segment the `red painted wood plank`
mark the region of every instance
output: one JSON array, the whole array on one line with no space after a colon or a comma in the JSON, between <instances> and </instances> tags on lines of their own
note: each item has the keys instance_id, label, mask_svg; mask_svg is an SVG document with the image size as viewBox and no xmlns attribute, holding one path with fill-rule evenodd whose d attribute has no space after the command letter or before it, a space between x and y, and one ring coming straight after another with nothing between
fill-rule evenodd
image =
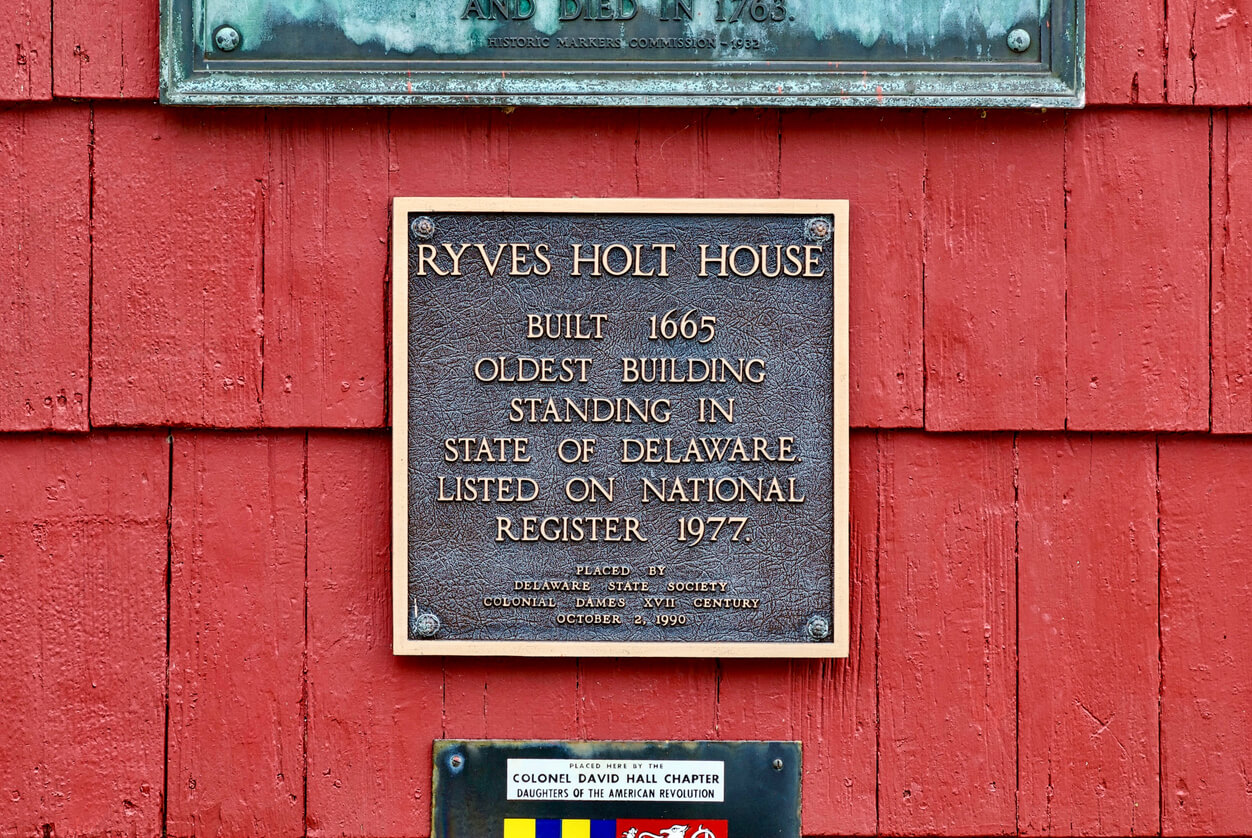
<instances>
[{"instance_id":1,"label":"red painted wood plank","mask_svg":"<svg viewBox=\"0 0 1252 838\"><path fill-rule=\"evenodd\" d=\"M579 739L715 739L715 683L710 662L698 660L649 660L584 659L579 663L578 677L580 722Z\"/></svg>"},{"instance_id":2,"label":"red painted wood plank","mask_svg":"<svg viewBox=\"0 0 1252 838\"><path fill-rule=\"evenodd\" d=\"M1070 115L1067 134L1068 254L1068 349L1067 394L1068 428L1084 430L1182 430L1207 428L1209 402L1208 257L1208 113L1191 111L1097 110Z\"/></svg>"},{"instance_id":3,"label":"red painted wood plank","mask_svg":"<svg viewBox=\"0 0 1252 838\"><path fill-rule=\"evenodd\" d=\"M699 163L703 156L703 149L707 141L706 122L707 111L681 109L656 108L638 110L638 148L636 158L636 174L639 195L643 197L677 198L706 197L705 170Z\"/></svg>"},{"instance_id":4,"label":"red painted wood plank","mask_svg":"<svg viewBox=\"0 0 1252 838\"><path fill-rule=\"evenodd\" d=\"M159 4L134 0L56 0L54 7L53 44L53 91L59 97L156 99L158 92L159 42Z\"/></svg>"},{"instance_id":5,"label":"red painted wood plank","mask_svg":"<svg viewBox=\"0 0 1252 838\"><path fill-rule=\"evenodd\" d=\"M925 287L926 428L935 430L1026 429L1060 429L1064 422L1065 316L1065 221L1063 185L1064 119L1055 114L933 111L926 114L927 152Z\"/></svg>"},{"instance_id":6,"label":"red painted wood plank","mask_svg":"<svg viewBox=\"0 0 1252 838\"><path fill-rule=\"evenodd\" d=\"M308 450L308 827L310 836L366 836L382 838L429 835L431 742L442 735L443 659L398 658L391 654L390 439L382 435L311 433Z\"/></svg>"},{"instance_id":7,"label":"red painted wood plank","mask_svg":"<svg viewBox=\"0 0 1252 838\"><path fill-rule=\"evenodd\" d=\"M879 833L894 835L997 835L1015 830L1016 735L1016 673L1013 449L1011 436L944 436L897 433L881 435L882 518L879 559Z\"/></svg>"},{"instance_id":8,"label":"red painted wood plank","mask_svg":"<svg viewBox=\"0 0 1252 838\"><path fill-rule=\"evenodd\" d=\"M578 662L568 659L447 658L444 663L444 738L463 739L485 738L560 739L581 738L578 722Z\"/></svg>"},{"instance_id":9,"label":"red painted wood plank","mask_svg":"<svg viewBox=\"0 0 1252 838\"><path fill-rule=\"evenodd\" d=\"M1252 262L1252 150L1252 120L1245 111L1218 111L1213 114L1212 158L1212 238L1213 258L1211 324L1212 404L1212 430L1217 433L1252 433L1252 288L1246 280L1246 266Z\"/></svg>"},{"instance_id":10,"label":"red painted wood plank","mask_svg":"<svg viewBox=\"0 0 1252 838\"><path fill-rule=\"evenodd\" d=\"M717 109L708 111L705 118L702 166L705 196L721 198L777 198L780 191L780 112L776 110L748 109L734 110Z\"/></svg>"},{"instance_id":11,"label":"red painted wood plank","mask_svg":"<svg viewBox=\"0 0 1252 838\"><path fill-rule=\"evenodd\" d=\"M4 338L0 340L0 430L86 430L88 425L89 265L89 172L90 110L86 107L23 107L0 112L0 233L6 245L0 252L0 310L3 314Z\"/></svg>"},{"instance_id":12,"label":"red painted wood plank","mask_svg":"<svg viewBox=\"0 0 1252 838\"><path fill-rule=\"evenodd\" d=\"M295 434L175 433L174 442L171 543L168 831L171 836L240 835L298 836L304 834L304 755L305 551L305 438Z\"/></svg>"},{"instance_id":13,"label":"red painted wood plank","mask_svg":"<svg viewBox=\"0 0 1252 838\"><path fill-rule=\"evenodd\" d=\"M48 100L52 94L52 49L51 0L10 0L0 21L0 44L5 45L8 70L0 74L0 101Z\"/></svg>"},{"instance_id":14,"label":"red painted wood plank","mask_svg":"<svg viewBox=\"0 0 1252 838\"><path fill-rule=\"evenodd\" d=\"M923 421L923 241L925 150L922 112L805 111L785 114L782 135L782 191L787 198L845 198L850 200L850 349L850 422L857 427L920 427Z\"/></svg>"},{"instance_id":15,"label":"red painted wood plank","mask_svg":"<svg viewBox=\"0 0 1252 838\"><path fill-rule=\"evenodd\" d=\"M398 109L389 114L391 194L397 196L439 196L508 195L508 119L502 111L494 109L450 109Z\"/></svg>"},{"instance_id":16,"label":"red painted wood plank","mask_svg":"<svg viewBox=\"0 0 1252 838\"><path fill-rule=\"evenodd\" d=\"M1159 669L1156 450L1155 439L1069 435L1019 438L1019 831L1028 835L1139 835L1159 833Z\"/></svg>"},{"instance_id":17,"label":"red painted wood plank","mask_svg":"<svg viewBox=\"0 0 1252 838\"><path fill-rule=\"evenodd\" d=\"M387 115L368 111L284 111L269 116L270 185L266 197L264 393L263 414L267 426L328 427L378 427L385 423L386 355L384 300L388 266L387 239L389 212Z\"/></svg>"},{"instance_id":18,"label":"red painted wood plank","mask_svg":"<svg viewBox=\"0 0 1252 838\"><path fill-rule=\"evenodd\" d=\"M1223 105L1238 106L1252 103L1252 6L1240 0L1172 0L1166 6L1168 98L1171 104Z\"/></svg>"},{"instance_id":19,"label":"red painted wood plank","mask_svg":"<svg viewBox=\"0 0 1252 838\"><path fill-rule=\"evenodd\" d=\"M876 756L877 741L876 664L878 508L878 447L873 433L854 433L851 442L851 532L850 581L851 645L849 658L831 661L722 661L718 682L716 727L718 739L796 739L803 743L803 811L805 835L873 835L876 827Z\"/></svg>"},{"instance_id":20,"label":"red painted wood plank","mask_svg":"<svg viewBox=\"0 0 1252 838\"><path fill-rule=\"evenodd\" d=\"M1248 572L1247 558L1252 552L1252 526L1247 513L1252 467L1252 448L1240 439L1162 438L1160 447L1162 696L1162 792L1163 830L1166 835L1252 835L1252 788L1249 784L1249 733L1252 729L1252 661L1247 650L1252 647L1252 576Z\"/></svg>"},{"instance_id":21,"label":"red painted wood plank","mask_svg":"<svg viewBox=\"0 0 1252 838\"><path fill-rule=\"evenodd\" d=\"M1163 104L1166 96L1166 33L1164 0L1098 0L1086 3L1086 100L1088 105L1105 104Z\"/></svg>"},{"instance_id":22,"label":"red painted wood plank","mask_svg":"<svg viewBox=\"0 0 1252 838\"><path fill-rule=\"evenodd\" d=\"M96 108L92 393L92 424L167 424L230 427L256 426L261 421L262 265L265 159L262 114L250 111L207 111L112 106Z\"/></svg>"},{"instance_id":23,"label":"red painted wood plank","mask_svg":"<svg viewBox=\"0 0 1252 838\"><path fill-rule=\"evenodd\" d=\"M162 435L97 433L89 437L19 436L0 437L0 607L4 616L4 640L0 644L0 693L5 707L0 727L0 835L35 836L47 829L54 835L160 835L164 732L168 470L168 444Z\"/></svg>"},{"instance_id":24,"label":"red painted wood plank","mask_svg":"<svg viewBox=\"0 0 1252 838\"><path fill-rule=\"evenodd\" d=\"M528 108L512 112L508 117L508 172L509 194L521 197L610 197L633 196L637 191L636 173L637 121L632 112L595 109L570 109Z\"/></svg>"}]
</instances>

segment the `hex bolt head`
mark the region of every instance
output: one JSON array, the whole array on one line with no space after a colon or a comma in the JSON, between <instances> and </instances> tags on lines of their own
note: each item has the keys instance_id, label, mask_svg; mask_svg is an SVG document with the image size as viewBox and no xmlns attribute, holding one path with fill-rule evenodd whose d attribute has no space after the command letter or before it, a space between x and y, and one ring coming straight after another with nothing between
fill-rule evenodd
<instances>
[{"instance_id":1,"label":"hex bolt head","mask_svg":"<svg viewBox=\"0 0 1252 838\"><path fill-rule=\"evenodd\" d=\"M1025 28L1015 28L1008 33L1007 38L1007 44L1010 49L1017 53L1022 53L1029 49L1032 43L1032 39L1030 34Z\"/></svg>"},{"instance_id":2,"label":"hex bolt head","mask_svg":"<svg viewBox=\"0 0 1252 838\"><path fill-rule=\"evenodd\" d=\"M808 635L812 640L817 641L826 639L830 633L830 625L828 620L822 616L812 616L807 624L806 629Z\"/></svg>"},{"instance_id":3,"label":"hex bolt head","mask_svg":"<svg viewBox=\"0 0 1252 838\"><path fill-rule=\"evenodd\" d=\"M214 43L218 50L225 52L232 52L240 46L242 38L238 30L229 25L224 25L216 29L213 36Z\"/></svg>"},{"instance_id":4,"label":"hex bolt head","mask_svg":"<svg viewBox=\"0 0 1252 838\"><path fill-rule=\"evenodd\" d=\"M429 612L419 614L416 618L415 623L416 632L419 637L426 638L434 637L439 631L441 627L441 622L437 615Z\"/></svg>"}]
</instances>

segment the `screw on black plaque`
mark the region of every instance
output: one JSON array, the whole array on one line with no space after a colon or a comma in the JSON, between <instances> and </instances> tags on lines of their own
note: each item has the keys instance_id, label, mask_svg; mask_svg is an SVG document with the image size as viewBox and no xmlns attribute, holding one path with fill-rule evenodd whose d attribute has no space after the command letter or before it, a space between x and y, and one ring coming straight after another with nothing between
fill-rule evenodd
<instances>
[{"instance_id":1,"label":"screw on black plaque","mask_svg":"<svg viewBox=\"0 0 1252 838\"><path fill-rule=\"evenodd\" d=\"M415 629L418 636L424 638L430 638L435 636L439 631L441 627L441 622L437 615L429 612L425 612L418 615L415 620Z\"/></svg>"},{"instance_id":2,"label":"screw on black plaque","mask_svg":"<svg viewBox=\"0 0 1252 838\"><path fill-rule=\"evenodd\" d=\"M238 48L241 44L242 39L239 31L230 25L224 25L217 28L213 35L213 41L218 50L225 52L231 52Z\"/></svg>"},{"instance_id":3,"label":"screw on black plaque","mask_svg":"<svg viewBox=\"0 0 1252 838\"><path fill-rule=\"evenodd\" d=\"M435 227L433 220L426 216L420 216L411 221L410 228L414 236L421 241L429 241L434 237Z\"/></svg>"},{"instance_id":4,"label":"screw on black plaque","mask_svg":"<svg viewBox=\"0 0 1252 838\"><path fill-rule=\"evenodd\" d=\"M460 753L454 753L449 758L448 763L450 770L454 773L459 773L463 768L465 764L465 759Z\"/></svg>"},{"instance_id":5,"label":"screw on black plaque","mask_svg":"<svg viewBox=\"0 0 1252 838\"><path fill-rule=\"evenodd\" d=\"M830 634L830 625L828 620L822 616L812 616L805 627L810 640L817 641L825 640Z\"/></svg>"},{"instance_id":6,"label":"screw on black plaque","mask_svg":"<svg viewBox=\"0 0 1252 838\"><path fill-rule=\"evenodd\" d=\"M808 220L805 226L805 237L808 241L817 242L824 242L830 240L832 233L832 225L830 219L823 217L816 217Z\"/></svg>"},{"instance_id":7,"label":"screw on black plaque","mask_svg":"<svg viewBox=\"0 0 1252 838\"><path fill-rule=\"evenodd\" d=\"M780 771L783 769L784 765L783 761L780 759L773 759L772 766L775 771Z\"/></svg>"}]
</instances>

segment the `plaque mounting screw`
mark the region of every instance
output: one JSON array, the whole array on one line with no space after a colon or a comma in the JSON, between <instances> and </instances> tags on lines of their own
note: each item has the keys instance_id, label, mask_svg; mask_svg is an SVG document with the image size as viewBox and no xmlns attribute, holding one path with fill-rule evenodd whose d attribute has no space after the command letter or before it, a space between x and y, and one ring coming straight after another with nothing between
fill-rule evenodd
<instances>
[{"instance_id":1,"label":"plaque mounting screw","mask_svg":"<svg viewBox=\"0 0 1252 838\"><path fill-rule=\"evenodd\" d=\"M433 220L426 216L421 216L412 220L410 227L413 234L416 238L422 241L427 241L434 237L435 227Z\"/></svg>"},{"instance_id":2,"label":"plaque mounting screw","mask_svg":"<svg viewBox=\"0 0 1252 838\"><path fill-rule=\"evenodd\" d=\"M825 617L819 616L812 616L808 622L806 628L808 636L815 641L825 640L830 635L830 627L829 622Z\"/></svg>"},{"instance_id":3,"label":"plaque mounting screw","mask_svg":"<svg viewBox=\"0 0 1252 838\"><path fill-rule=\"evenodd\" d=\"M805 233L805 238L810 241L817 242L821 242L829 240L832 233L832 229L830 221L826 218L820 217L816 217L808 220L806 224Z\"/></svg>"},{"instance_id":4,"label":"plaque mounting screw","mask_svg":"<svg viewBox=\"0 0 1252 838\"><path fill-rule=\"evenodd\" d=\"M1025 28L1015 28L1008 33L1007 38L1007 44L1010 49L1016 53L1020 53L1024 52L1030 48L1032 41L1030 33Z\"/></svg>"},{"instance_id":5,"label":"plaque mounting screw","mask_svg":"<svg viewBox=\"0 0 1252 838\"><path fill-rule=\"evenodd\" d=\"M784 765L783 761L780 759L773 759L772 766L775 771L780 771L783 769Z\"/></svg>"},{"instance_id":6,"label":"plaque mounting screw","mask_svg":"<svg viewBox=\"0 0 1252 838\"><path fill-rule=\"evenodd\" d=\"M238 30L229 25L223 25L216 29L213 36L215 46L222 52L229 52L233 51L239 47L242 39Z\"/></svg>"},{"instance_id":7,"label":"plaque mounting screw","mask_svg":"<svg viewBox=\"0 0 1252 838\"><path fill-rule=\"evenodd\" d=\"M426 638L434 637L439 631L441 627L441 622L437 615L429 612L419 614L416 618L415 623L416 632L419 637Z\"/></svg>"},{"instance_id":8,"label":"plaque mounting screw","mask_svg":"<svg viewBox=\"0 0 1252 838\"><path fill-rule=\"evenodd\" d=\"M455 772L460 771L464 764L464 757L460 754L453 754L449 759L449 767Z\"/></svg>"}]
</instances>

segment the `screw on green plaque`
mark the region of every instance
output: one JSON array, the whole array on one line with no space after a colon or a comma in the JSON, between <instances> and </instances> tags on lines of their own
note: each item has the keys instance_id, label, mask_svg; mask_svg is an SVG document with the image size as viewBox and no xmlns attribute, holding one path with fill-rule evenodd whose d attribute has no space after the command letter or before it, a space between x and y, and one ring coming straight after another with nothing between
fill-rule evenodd
<instances>
[{"instance_id":1,"label":"screw on green plaque","mask_svg":"<svg viewBox=\"0 0 1252 838\"><path fill-rule=\"evenodd\" d=\"M293 0L161 0L162 101L177 104L309 104L757 106L870 106L1079 107L1083 104L1084 0L907 0L450 0L400 0L300 2Z\"/></svg>"},{"instance_id":2,"label":"screw on green plaque","mask_svg":"<svg viewBox=\"0 0 1252 838\"><path fill-rule=\"evenodd\" d=\"M801 838L801 747L799 742L728 742L692 741L670 742L469 741L452 740L434 742L432 825L433 838L738 838Z\"/></svg>"}]
</instances>

